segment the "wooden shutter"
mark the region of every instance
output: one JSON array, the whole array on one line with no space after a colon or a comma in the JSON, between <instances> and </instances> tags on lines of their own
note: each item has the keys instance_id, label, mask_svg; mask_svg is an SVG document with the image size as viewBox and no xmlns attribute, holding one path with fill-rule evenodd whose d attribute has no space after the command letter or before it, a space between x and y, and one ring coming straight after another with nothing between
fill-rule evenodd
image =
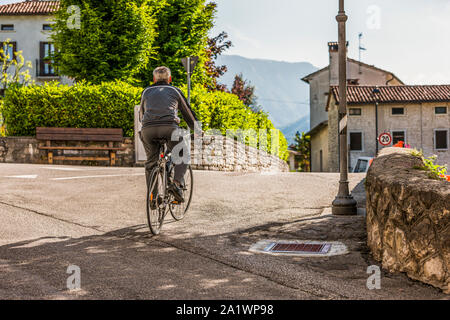
<instances>
[{"instance_id":1,"label":"wooden shutter","mask_svg":"<svg viewBox=\"0 0 450 320\"><path fill-rule=\"evenodd\" d=\"M11 43L13 47L13 60L16 60L16 56L15 52L17 52L17 42L14 41L12 42Z\"/></svg>"},{"instance_id":2,"label":"wooden shutter","mask_svg":"<svg viewBox=\"0 0 450 320\"><path fill-rule=\"evenodd\" d=\"M436 149L448 149L448 139L447 141L448 135L448 131L444 130L436 130L435 133L435 140Z\"/></svg>"},{"instance_id":3,"label":"wooden shutter","mask_svg":"<svg viewBox=\"0 0 450 320\"><path fill-rule=\"evenodd\" d=\"M43 75L44 73L44 67L45 49L45 42L40 42L40 51L39 58L40 56L39 63L39 75Z\"/></svg>"},{"instance_id":4,"label":"wooden shutter","mask_svg":"<svg viewBox=\"0 0 450 320\"><path fill-rule=\"evenodd\" d=\"M362 133L360 132L351 132L350 135L350 150L355 151L361 151L362 149Z\"/></svg>"}]
</instances>

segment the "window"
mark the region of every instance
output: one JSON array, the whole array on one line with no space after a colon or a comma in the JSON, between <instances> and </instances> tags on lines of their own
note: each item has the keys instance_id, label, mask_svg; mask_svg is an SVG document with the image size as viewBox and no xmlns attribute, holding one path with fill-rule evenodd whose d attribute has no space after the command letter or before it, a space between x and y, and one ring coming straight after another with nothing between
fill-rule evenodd
<instances>
[{"instance_id":1,"label":"window","mask_svg":"<svg viewBox=\"0 0 450 320\"><path fill-rule=\"evenodd\" d=\"M362 132L351 132L349 133L350 143L350 151L361 151L363 150L362 145Z\"/></svg>"},{"instance_id":2,"label":"window","mask_svg":"<svg viewBox=\"0 0 450 320\"><path fill-rule=\"evenodd\" d=\"M349 115L352 116L360 116L361 114L361 108L349 108Z\"/></svg>"},{"instance_id":3,"label":"window","mask_svg":"<svg viewBox=\"0 0 450 320\"><path fill-rule=\"evenodd\" d=\"M397 107L398 108L392 108L392 115L404 115L404 109L402 106L401 108Z\"/></svg>"},{"instance_id":4,"label":"window","mask_svg":"<svg viewBox=\"0 0 450 320\"><path fill-rule=\"evenodd\" d=\"M437 150L441 149L442 150L447 150L448 148L448 130L435 130L435 149Z\"/></svg>"},{"instance_id":5,"label":"window","mask_svg":"<svg viewBox=\"0 0 450 320\"><path fill-rule=\"evenodd\" d=\"M47 31L51 31L52 29L52 25L50 24L44 24L43 26L43 30Z\"/></svg>"},{"instance_id":6,"label":"window","mask_svg":"<svg viewBox=\"0 0 450 320\"><path fill-rule=\"evenodd\" d=\"M2 24L1 26L1 30L4 31L13 31L14 29L14 25L12 24Z\"/></svg>"},{"instance_id":7,"label":"window","mask_svg":"<svg viewBox=\"0 0 450 320\"><path fill-rule=\"evenodd\" d=\"M8 61L15 59L15 54L13 53L17 52L17 46L16 42L9 42L9 44L5 42L0 42L0 46L3 50L2 56L3 55L7 55L8 57Z\"/></svg>"},{"instance_id":8,"label":"window","mask_svg":"<svg viewBox=\"0 0 450 320\"><path fill-rule=\"evenodd\" d=\"M435 114L447 114L447 107L445 106L441 106L439 107L435 107Z\"/></svg>"},{"instance_id":9,"label":"window","mask_svg":"<svg viewBox=\"0 0 450 320\"><path fill-rule=\"evenodd\" d=\"M368 164L368 160L363 159L359 159L358 158L357 163L353 172L356 173L366 172L367 170Z\"/></svg>"},{"instance_id":10,"label":"window","mask_svg":"<svg viewBox=\"0 0 450 320\"><path fill-rule=\"evenodd\" d=\"M406 135L405 131L392 131L392 144L394 145L398 143L400 141L404 141L402 142L406 143Z\"/></svg>"},{"instance_id":11,"label":"window","mask_svg":"<svg viewBox=\"0 0 450 320\"><path fill-rule=\"evenodd\" d=\"M53 61L51 58L54 53L54 44L49 42L41 42L40 45L40 51L39 72L39 76L52 76L56 75L55 72L53 65Z\"/></svg>"}]
</instances>

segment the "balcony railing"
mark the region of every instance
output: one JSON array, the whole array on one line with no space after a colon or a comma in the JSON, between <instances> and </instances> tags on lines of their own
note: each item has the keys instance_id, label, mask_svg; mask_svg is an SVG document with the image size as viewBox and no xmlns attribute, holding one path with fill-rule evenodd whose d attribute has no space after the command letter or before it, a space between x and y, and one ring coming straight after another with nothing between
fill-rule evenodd
<instances>
[{"instance_id":1,"label":"balcony railing","mask_svg":"<svg viewBox=\"0 0 450 320\"><path fill-rule=\"evenodd\" d=\"M36 77L57 77L59 76L55 67L51 62L52 61L46 60L36 59Z\"/></svg>"}]
</instances>

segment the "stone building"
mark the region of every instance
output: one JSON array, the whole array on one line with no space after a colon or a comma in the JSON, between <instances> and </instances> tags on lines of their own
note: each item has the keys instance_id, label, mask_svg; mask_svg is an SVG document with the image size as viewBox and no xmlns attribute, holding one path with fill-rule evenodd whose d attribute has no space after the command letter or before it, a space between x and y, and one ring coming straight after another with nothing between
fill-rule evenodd
<instances>
[{"instance_id":1,"label":"stone building","mask_svg":"<svg viewBox=\"0 0 450 320\"><path fill-rule=\"evenodd\" d=\"M59 7L59 1L38 1L34 0L3 5L0 5L0 44L4 49L8 51L10 57L13 57L12 51L22 51L25 61L30 61L33 65L30 74L35 82L40 83L53 80L58 80L63 83L70 83L69 79L65 77L60 77L48 57L54 50L54 46L51 41L50 37L52 30L52 15ZM5 45L7 38L13 44L12 48Z\"/></svg>"},{"instance_id":2,"label":"stone building","mask_svg":"<svg viewBox=\"0 0 450 320\"><path fill-rule=\"evenodd\" d=\"M389 133L393 140L389 147L401 140L415 149L422 150L426 156L437 155L437 164L450 164L449 140L450 124L450 85L402 85L400 86L347 86L348 106L347 110L348 118L347 122L349 163L350 171L355 165L358 157L374 157L376 152L377 138L382 133ZM339 171L338 115L339 93L338 86L331 86L326 110L328 114L328 140L319 146L322 150L328 150L328 170L332 172ZM375 124L377 102L378 104L378 133ZM378 144L379 150L383 148L382 144Z\"/></svg>"},{"instance_id":3,"label":"stone building","mask_svg":"<svg viewBox=\"0 0 450 320\"><path fill-rule=\"evenodd\" d=\"M310 125L311 129L309 133L311 137L311 171L316 172L329 171L328 162L328 148L321 148L328 142L328 124L329 118L326 110L330 86L338 85L338 44L335 42L328 42L329 58L329 65L324 68L306 76L302 80L306 82L310 85ZM348 58L347 61L347 73L348 83L354 85L376 85L380 86L391 85L401 85L404 83L392 73L364 63Z\"/></svg>"}]
</instances>

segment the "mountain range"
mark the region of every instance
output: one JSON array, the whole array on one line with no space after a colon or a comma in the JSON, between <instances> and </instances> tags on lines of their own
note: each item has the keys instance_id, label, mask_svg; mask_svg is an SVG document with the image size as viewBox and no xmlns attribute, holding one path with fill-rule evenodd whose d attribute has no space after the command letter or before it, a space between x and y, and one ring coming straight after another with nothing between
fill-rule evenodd
<instances>
[{"instance_id":1,"label":"mountain range","mask_svg":"<svg viewBox=\"0 0 450 320\"><path fill-rule=\"evenodd\" d=\"M231 90L235 75L242 73L244 79L248 80L251 85L255 86L255 94L257 98L257 104L265 111L269 113L270 118L275 126L283 132L289 143L293 142L296 131L309 131L309 85L300 79L309 74L318 70L318 68L307 62L299 62L295 63L279 61L247 58L235 55L220 55L217 60L216 65L226 65L228 70L218 81L224 84Z\"/></svg>"}]
</instances>

